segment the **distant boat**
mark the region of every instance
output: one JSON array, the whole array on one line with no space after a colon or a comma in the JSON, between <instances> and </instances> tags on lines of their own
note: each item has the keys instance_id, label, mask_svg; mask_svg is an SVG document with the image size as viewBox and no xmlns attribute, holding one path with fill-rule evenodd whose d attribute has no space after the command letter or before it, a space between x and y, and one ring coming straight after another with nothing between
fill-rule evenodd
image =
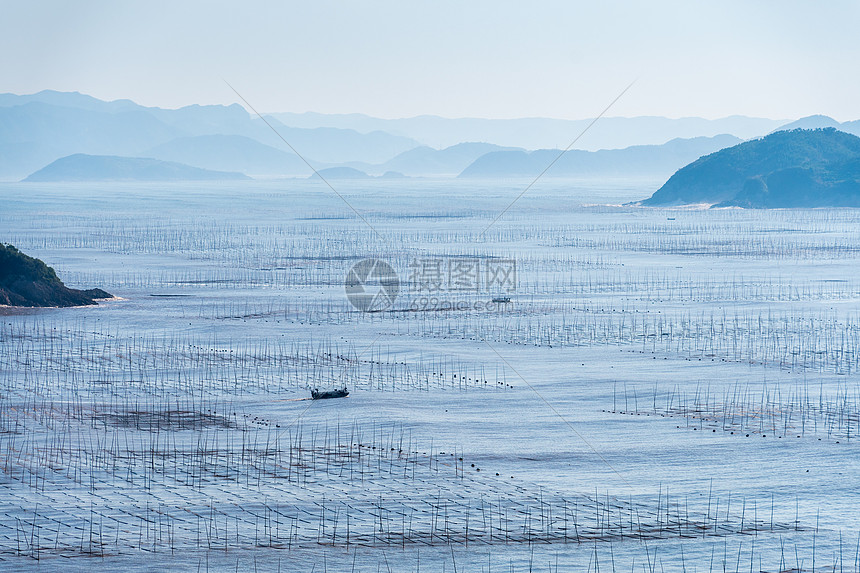
<instances>
[{"instance_id":1,"label":"distant boat","mask_svg":"<svg viewBox=\"0 0 860 573\"><path fill-rule=\"evenodd\" d=\"M499 296L501 297L496 297L492 299L493 304L494 303L500 303L504 304L512 302L510 297L503 296Z\"/></svg>"},{"instance_id":2,"label":"distant boat","mask_svg":"<svg viewBox=\"0 0 860 573\"><path fill-rule=\"evenodd\" d=\"M311 389L311 396L313 400L323 399L340 398L348 396L349 392L346 386L341 389L337 389L325 391L321 391L318 389Z\"/></svg>"}]
</instances>

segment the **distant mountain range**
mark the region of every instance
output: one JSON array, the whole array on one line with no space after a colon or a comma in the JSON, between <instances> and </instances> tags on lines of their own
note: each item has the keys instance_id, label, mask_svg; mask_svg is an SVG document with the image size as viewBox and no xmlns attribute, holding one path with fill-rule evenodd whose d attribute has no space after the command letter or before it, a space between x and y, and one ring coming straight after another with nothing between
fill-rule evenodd
<instances>
[{"instance_id":1,"label":"distant mountain range","mask_svg":"<svg viewBox=\"0 0 860 573\"><path fill-rule=\"evenodd\" d=\"M840 122L826 115L811 115L785 124L772 131L790 131L796 129L811 129L832 128L855 135L860 136L860 120Z\"/></svg>"},{"instance_id":2,"label":"distant mountain range","mask_svg":"<svg viewBox=\"0 0 860 573\"><path fill-rule=\"evenodd\" d=\"M588 125L590 120L560 120L544 118L504 119L452 119L428 116L400 119L382 119L358 114L340 115L279 113L266 115L265 122L239 105L194 105L173 109L141 106L130 100L103 101L84 94L48 90L28 95L0 94L0 180L24 179L59 159L77 155L152 159L210 171L242 173L254 177L310 177L314 170L348 167L369 175L449 177L525 177L539 172ZM860 121L840 123L825 116L812 116L795 122L736 116L719 119L642 117L601 119L576 143L579 148L566 153L550 171L548 176L631 175L667 176L699 155L783 128L832 126L844 131L860 133ZM140 163L123 167L128 174L142 167ZM98 164L88 159L90 168Z\"/></svg>"},{"instance_id":3,"label":"distant mountain range","mask_svg":"<svg viewBox=\"0 0 860 573\"><path fill-rule=\"evenodd\" d=\"M321 169L308 178L318 180L323 177L326 181L341 180L387 179L399 179L408 178L403 173L392 171L387 171L380 175L370 175L363 171L347 166L340 166Z\"/></svg>"},{"instance_id":4,"label":"distant mountain range","mask_svg":"<svg viewBox=\"0 0 860 573\"><path fill-rule=\"evenodd\" d=\"M0 94L0 179L19 179L59 158L77 153L139 157L144 157L151 150L161 158L172 160L179 156L186 157L193 166L204 168L215 164L217 153L213 153L213 143L229 143L229 148L218 153L236 156L234 168L253 173L262 168L263 174L306 176L311 172L292 151L269 127L236 104L228 106L189 106L175 110L144 107L127 100L106 102L78 93L44 91L30 95ZM381 163L404 151L417 147L419 143L411 139L377 131L364 133L349 129L287 127L273 118L267 118L283 137L313 164L321 165L354 161ZM242 137L218 142L188 139L218 135ZM262 150L262 144L289 157L266 150L264 159L249 159Z\"/></svg>"},{"instance_id":5,"label":"distant mountain range","mask_svg":"<svg viewBox=\"0 0 860 573\"><path fill-rule=\"evenodd\" d=\"M404 152L384 163L375 165L359 162L351 162L346 165L373 174L382 174L390 171L406 173L411 176L455 176L459 174L477 159L484 155L495 151L512 150L522 150L518 148L508 148L486 143L474 142L465 142L442 149L437 149L427 146L420 146Z\"/></svg>"},{"instance_id":6,"label":"distant mountain range","mask_svg":"<svg viewBox=\"0 0 860 573\"><path fill-rule=\"evenodd\" d=\"M726 134L713 137L701 137L689 139L675 139L662 145L631 146L623 149L594 151L570 150L559 158L560 150L540 150L532 152L517 150L491 152L480 157L460 174L460 178L536 177L557 158L556 163L545 173L544 177L576 177L645 175L657 177L667 177L686 164L703 155L739 143L741 139Z\"/></svg>"},{"instance_id":7,"label":"distant mountain range","mask_svg":"<svg viewBox=\"0 0 860 573\"><path fill-rule=\"evenodd\" d=\"M144 151L141 155L162 160L177 162L208 169L236 171L255 176L307 176L311 171L307 164L292 152L286 152L242 135L232 135L216 134L177 138Z\"/></svg>"},{"instance_id":8,"label":"distant mountain range","mask_svg":"<svg viewBox=\"0 0 860 573\"><path fill-rule=\"evenodd\" d=\"M718 206L736 206L754 208L860 206L860 138L829 127L825 129L778 131L760 139L745 142L700 158L679 170L659 190L640 204L648 206L666 206L703 203Z\"/></svg>"},{"instance_id":9,"label":"distant mountain range","mask_svg":"<svg viewBox=\"0 0 860 573\"><path fill-rule=\"evenodd\" d=\"M310 113L271 113L284 124L299 127L315 127L324 126L361 131L378 130L411 138L433 148L441 149L463 142L480 141L500 146L530 149L564 148L590 124L592 119L568 120L545 118L494 119L470 118L446 118L428 115L401 119L382 119L359 114L322 114ZM789 121L739 116L733 116L714 120L699 118L673 118L641 116L628 118L620 117L604 117L592 126L576 144L576 148L585 150L616 149L639 145L659 145L677 138L711 137L722 134L731 134L742 139L763 136Z\"/></svg>"},{"instance_id":10,"label":"distant mountain range","mask_svg":"<svg viewBox=\"0 0 860 573\"><path fill-rule=\"evenodd\" d=\"M45 167L29 175L24 181L31 182L122 181L201 181L224 180L242 180L250 178L242 173L207 170L178 163L146 158L135 158L111 156L100 156L81 154L74 154L54 161Z\"/></svg>"}]
</instances>

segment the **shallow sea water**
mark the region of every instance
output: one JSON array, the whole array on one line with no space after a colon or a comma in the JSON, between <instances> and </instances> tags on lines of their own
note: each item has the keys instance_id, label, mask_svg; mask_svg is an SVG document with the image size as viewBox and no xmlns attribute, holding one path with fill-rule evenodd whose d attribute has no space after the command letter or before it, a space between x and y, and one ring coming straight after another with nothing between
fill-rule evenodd
<instances>
[{"instance_id":1,"label":"shallow sea water","mask_svg":"<svg viewBox=\"0 0 860 573\"><path fill-rule=\"evenodd\" d=\"M341 198L319 182L291 180L220 184L139 185L3 184L2 239L51 264L70 287L100 287L120 297L91 308L0 310L0 570L345 571L858 571L857 431L860 426L857 373L860 362L860 212L853 210L764 211L637 208L623 204L650 195L659 181L542 181L493 222L529 183L417 180L334 182ZM437 260L444 270L458 261L516 261L517 283L508 303L486 306L502 289L421 291L414 285L414 264ZM348 303L343 282L352 264L371 257L389 262L401 280L399 296L385 312L361 313ZM346 400L310 401L308 389L344 384L351 390Z\"/></svg>"}]
</instances>

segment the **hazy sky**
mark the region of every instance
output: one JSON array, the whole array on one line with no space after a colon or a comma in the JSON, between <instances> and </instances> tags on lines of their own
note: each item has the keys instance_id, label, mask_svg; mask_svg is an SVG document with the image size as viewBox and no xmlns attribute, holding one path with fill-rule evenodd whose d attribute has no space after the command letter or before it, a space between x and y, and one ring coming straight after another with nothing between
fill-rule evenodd
<instances>
[{"instance_id":1,"label":"hazy sky","mask_svg":"<svg viewBox=\"0 0 860 573\"><path fill-rule=\"evenodd\" d=\"M360 112L387 118L429 114L448 116L585 118L598 114L630 81L639 80L611 111L609 115L721 116L738 114L787 119L821 112L843 120L860 118L860 3L855 0L797 1L788 0L603 2L411 1L277 2L143 2L3 1L0 10L0 92L30 93L44 89L79 91L104 99L130 98L142 104L175 107L195 103L235 103L236 97L221 80L226 79L257 108L264 111Z\"/></svg>"}]
</instances>

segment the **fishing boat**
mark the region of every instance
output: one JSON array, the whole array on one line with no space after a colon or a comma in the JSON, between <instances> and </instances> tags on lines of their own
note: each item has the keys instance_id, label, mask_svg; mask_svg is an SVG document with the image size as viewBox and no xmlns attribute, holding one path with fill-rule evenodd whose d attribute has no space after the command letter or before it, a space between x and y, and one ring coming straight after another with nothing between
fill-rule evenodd
<instances>
[{"instance_id":1,"label":"fishing boat","mask_svg":"<svg viewBox=\"0 0 860 573\"><path fill-rule=\"evenodd\" d=\"M311 389L311 396L313 400L324 399L338 398L342 398L348 396L349 392L346 386L342 387L344 388L324 391L320 391L319 389Z\"/></svg>"}]
</instances>

